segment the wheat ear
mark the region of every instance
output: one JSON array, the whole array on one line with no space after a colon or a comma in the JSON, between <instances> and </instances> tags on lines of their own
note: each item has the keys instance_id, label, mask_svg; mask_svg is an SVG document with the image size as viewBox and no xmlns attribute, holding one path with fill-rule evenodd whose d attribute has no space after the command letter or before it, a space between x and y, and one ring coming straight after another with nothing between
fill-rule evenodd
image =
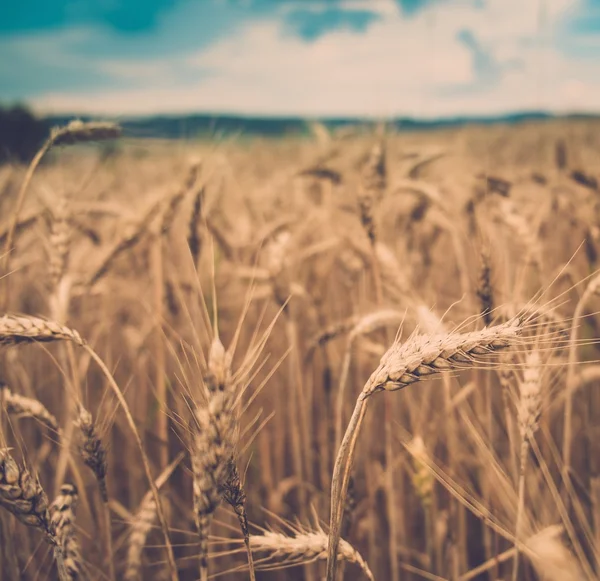
<instances>
[{"instance_id":1,"label":"wheat ear","mask_svg":"<svg viewBox=\"0 0 600 581\"><path fill-rule=\"evenodd\" d=\"M537 430L539 418L541 413L542 400L541 363L539 352L535 350L528 354L522 381L519 384L519 400L517 413L519 432L521 439L519 470L518 499L515 533L515 552L513 562L512 580L517 581L518 577L519 553L519 542L521 538L522 521L525 497L525 484L526 466L530 440Z\"/></svg>"},{"instance_id":2,"label":"wheat ear","mask_svg":"<svg viewBox=\"0 0 600 581\"><path fill-rule=\"evenodd\" d=\"M425 531L427 552L430 564L435 563L434 544L434 527L431 509L434 497L435 477L428 468L427 459L428 455L424 440L420 435L417 435L405 446L410 454L412 462L412 467L411 478L413 486L421 502L425 517L426 533Z\"/></svg>"},{"instance_id":3,"label":"wheat ear","mask_svg":"<svg viewBox=\"0 0 600 581\"><path fill-rule=\"evenodd\" d=\"M226 352L219 339L216 335L210 347L208 362L208 371L205 380L207 402L205 407L196 407L195 416L197 430L194 438L192 456L194 511L199 540L199 565L201 581L208 581L208 535L213 516L221 501L221 491L228 475L228 463L234 452L238 433L238 420L236 414L237 394L235 393L231 370L231 355Z\"/></svg>"},{"instance_id":4,"label":"wheat ear","mask_svg":"<svg viewBox=\"0 0 600 581\"><path fill-rule=\"evenodd\" d=\"M480 302L480 312L484 322L488 326L492 324L494 305L494 291L492 283L492 272L491 259L489 249L484 249L481 254L481 263L478 286L476 290L476 294Z\"/></svg>"},{"instance_id":5,"label":"wheat ear","mask_svg":"<svg viewBox=\"0 0 600 581\"><path fill-rule=\"evenodd\" d=\"M188 225L188 234L187 241L191 253L194 265L197 265L201 253L202 239L199 230L199 224L201 220L204 196L204 187L201 187L195 195Z\"/></svg>"},{"instance_id":6,"label":"wheat ear","mask_svg":"<svg viewBox=\"0 0 600 581\"><path fill-rule=\"evenodd\" d=\"M47 496L38 480L25 468L19 466L11 456L9 448L0 448L0 505L15 516L21 523L37 529L42 532L47 542L54 547L54 554L57 564L60 581L68 581L62 550L58 542L55 528L50 518Z\"/></svg>"},{"instance_id":7,"label":"wheat ear","mask_svg":"<svg viewBox=\"0 0 600 581\"><path fill-rule=\"evenodd\" d=\"M78 332L54 321L26 315L19 315L5 314L0 319L0 345L12 345L21 343L42 342L49 342L61 340L71 341L81 346L85 344Z\"/></svg>"},{"instance_id":8,"label":"wheat ear","mask_svg":"<svg viewBox=\"0 0 600 581\"><path fill-rule=\"evenodd\" d=\"M247 497L242 485L238 469L234 458L230 458L228 465L228 475L224 484L221 490L223 500L231 506L236 514L244 540L247 554L250 578L251 581L255 581L255 573L250 540L250 536L246 505Z\"/></svg>"},{"instance_id":9,"label":"wheat ear","mask_svg":"<svg viewBox=\"0 0 600 581\"><path fill-rule=\"evenodd\" d=\"M128 405L120 389L106 365L100 356L90 347L85 342L77 332L64 326L55 323L32 317L6 315L0 318L0 344L13 344L26 341L26 342L62 340L70 340L83 347L98 366L107 380L109 386L116 397L125 415L127 422L139 449L145 474L157 505L157 512L164 538L171 579L177 581L178 577L177 567L169 537L168 526L160 501L159 494L153 480L148 459L140 436Z\"/></svg>"},{"instance_id":10,"label":"wheat ear","mask_svg":"<svg viewBox=\"0 0 600 581\"><path fill-rule=\"evenodd\" d=\"M253 553L267 553L270 560L277 560L282 566L294 566L308 563L327 558L327 549L328 537L322 529L315 530L299 530L293 536L271 531L266 531L261 535L252 535L249 542ZM336 560L352 563L358 565L370 581L374 581L374 577L366 562L357 550L349 543L343 539L340 540L336 554ZM266 568L261 565L261 569Z\"/></svg>"},{"instance_id":11,"label":"wheat ear","mask_svg":"<svg viewBox=\"0 0 600 581\"><path fill-rule=\"evenodd\" d=\"M142 563L141 558L147 537L156 519L156 506L151 489L144 496L134 517L130 527L127 555L127 562L124 577L126 581L133 581L141 578L141 571ZM183 452L172 462L163 471L155 481L156 488L160 489L165 483L179 464L183 457Z\"/></svg>"},{"instance_id":12,"label":"wheat ear","mask_svg":"<svg viewBox=\"0 0 600 581\"><path fill-rule=\"evenodd\" d=\"M23 417L31 417L43 424L51 430L60 435L61 430L57 420L38 399L30 398L12 392L8 387L0 383L0 400L4 405L8 414Z\"/></svg>"},{"instance_id":13,"label":"wheat ear","mask_svg":"<svg viewBox=\"0 0 600 581\"><path fill-rule=\"evenodd\" d=\"M60 493L52 503L49 509L52 524L55 528L57 541L63 553L65 567L69 580L74 581L80 580L85 578L81 553L78 538L77 540L75 525L75 512L78 500L78 492L76 487L71 484L64 484L60 489Z\"/></svg>"},{"instance_id":14,"label":"wheat ear","mask_svg":"<svg viewBox=\"0 0 600 581\"><path fill-rule=\"evenodd\" d=\"M51 287L50 301L51 317L57 321L66 321L68 314L71 289L71 280L67 275L68 271L72 229L70 223L71 218L68 200L66 196L61 196L54 211L54 218L52 223L50 236L49 275Z\"/></svg>"},{"instance_id":15,"label":"wheat ear","mask_svg":"<svg viewBox=\"0 0 600 581\"><path fill-rule=\"evenodd\" d=\"M56 545L56 533L50 519L48 511L48 499L38 480L26 469L19 466L11 456L8 448L1 448L0 453L0 505L11 513L22 523L28 526L36 528L44 533L46 539L52 544Z\"/></svg>"},{"instance_id":16,"label":"wheat ear","mask_svg":"<svg viewBox=\"0 0 600 581\"><path fill-rule=\"evenodd\" d=\"M107 468L106 455L106 451L99 437L97 436L96 429L91 413L79 404L78 415L75 421L75 425L81 432L82 437L80 442L79 451L83 461L93 472L98 484L103 502L108 502L108 495L106 481Z\"/></svg>"},{"instance_id":17,"label":"wheat ear","mask_svg":"<svg viewBox=\"0 0 600 581\"><path fill-rule=\"evenodd\" d=\"M110 573L110 578L114 581L115 577L114 568L114 563L112 543L112 531L110 513L108 502L108 493L106 479L107 470L106 451L104 446L96 431L96 427L91 414L79 402L78 407L78 414L75 420L75 425L80 431L82 436L79 448L80 454L84 463L91 469L97 481L102 501L107 559Z\"/></svg>"},{"instance_id":18,"label":"wheat ear","mask_svg":"<svg viewBox=\"0 0 600 581\"><path fill-rule=\"evenodd\" d=\"M431 375L444 371L465 368L477 363L476 357L488 355L515 343L523 330L523 322L519 319L514 319L505 323L478 331L435 335L423 335L413 334L403 345L396 341L382 358L379 366L369 378L357 400L355 408L347 428L336 458L332 480L329 542L327 572L327 581L335 581L337 552L349 475L352 465L355 447L366 411L367 401L370 396L379 391L395 391Z\"/></svg>"}]
</instances>

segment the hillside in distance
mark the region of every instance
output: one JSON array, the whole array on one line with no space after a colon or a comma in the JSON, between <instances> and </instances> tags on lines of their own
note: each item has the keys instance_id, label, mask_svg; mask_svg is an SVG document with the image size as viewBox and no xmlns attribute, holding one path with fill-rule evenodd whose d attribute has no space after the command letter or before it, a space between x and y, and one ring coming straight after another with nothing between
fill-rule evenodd
<instances>
[{"instance_id":1,"label":"hillside in distance","mask_svg":"<svg viewBox=\"0 0 600 581\"><path fill-rule=\"evenodd\" d=\"M210 114L168 115L121 118L113 119L122 125L125 136L134 138L191 139L223 135L278 137L307 134L309 129L307 119L299 117L262 117ZM579 114L559 116L544 112L533 111L529 112L518 112L504 115L475 117L450 117L433 119L397 118L388 122L398 131L412 131L431 130L475 124L483 125L504 124L517 124L530 121L540 121L556 119L594 119L596 115ZM331 129L360 126L369 123L367 119L345 117L347 118L322 118L316 119ZM49 126L62 125L75 118L85 120L100 119L96 117L70 115L72 116L49 116L44 119Z\"/></svg>"}]
</instances>

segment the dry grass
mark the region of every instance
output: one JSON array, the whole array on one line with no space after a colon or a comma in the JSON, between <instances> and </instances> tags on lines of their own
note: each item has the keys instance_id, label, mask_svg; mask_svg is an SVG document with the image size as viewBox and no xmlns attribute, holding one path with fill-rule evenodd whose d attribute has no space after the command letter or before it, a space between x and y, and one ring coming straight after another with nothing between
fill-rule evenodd
<instances>
[{"instance_id":1,"label":"dry grass","mask_svg":"<svg viewBox=\"0 0 600 581\"><path fill-rule=\"evenodd\" d=\"M599 141L597 123L558 122L400 134L367 127L340 136L314 123L315 139L227 140L174 144L124 140L110 156L88 142L115 137L119 128L110 124L77 124L55 131L30 168L0 168L0 239L2 253L0 333L0 579L164 579L253 578L269 580L412 579L597 579L600 571L600 491L598 263L600 238Z\"/></svg>"}]
</instances>

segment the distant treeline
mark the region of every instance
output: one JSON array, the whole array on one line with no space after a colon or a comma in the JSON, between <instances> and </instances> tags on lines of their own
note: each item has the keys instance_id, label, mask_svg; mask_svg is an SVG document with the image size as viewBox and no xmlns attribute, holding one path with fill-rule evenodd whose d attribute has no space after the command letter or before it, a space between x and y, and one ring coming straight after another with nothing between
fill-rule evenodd
<instances>
[{"instance_id":1,"label":"distant treeline","mask_svg":"<svg viewBox=\"0 0 600 581\"><path fill-rule=\"evenodd\" d=\"M123 127L124 135L133 138L191 139L238 135L251 137L255 136L274 137L309 135L310 129L306 119L298 117L251 117L227 115L201 115L141 117L118 120ZM526 112L492 117L461 117L433 119L398 118L388 123L398 131L414 131L431 130L475 124L488 125L501 123L514 124L530 121L541 121L556 118L551 114L540 112ZM359 127L373 124L371 122L357 118L325 118L318 120L331 130L349 127ZM50 119L51 125L60 125L70 121L74 117L55 117ZM573 115L568 118L592 118L593 116Z\"/></svg>"},{"instance_id":2,"label":"distant treeline","mask_svg":"<svg viewBox=\"0 0 600 581\"><path fill-rule=\"evenodd\" d=\"M26 162L30 160L41 145L48 134L51 125L48 120L36 118L25 106L17 105L10 108L0 107L0 163L13 162Z\"/></svg>"},{"instance_id":3,"label":"distant treeline","mask_svg":"<svg viewBox=\"0 0 600 581\"><path fill-rule=\"evenodd\" d=\"M147 139L184 139L219 138L225 136L253 137L258 136L268 137L299 136L310 134L310 129L306 119L298 117L273 117L269 118L203 114L199 115L145 117L122 119L111 119L122 123L124 137ZM83 120L102 120L98 117L68 116L37 118L24 106L19 105L11 108L0 108L0 162L25 162L31 159L48 134L51 127L64 125L75 118ZM494 117L461 117L427 120L407 118L398 118L388 123L398 131L425 131L474 124L487 125L501 123L513 124L530 121L553 119L553 115L542 112L526 112ZM329 118L318 120L331 130L351 127L359 129L373 123L356 118ZM594 116L572 115L571 119L582 118L590 119Z\"/></svg>"}]
</instances>

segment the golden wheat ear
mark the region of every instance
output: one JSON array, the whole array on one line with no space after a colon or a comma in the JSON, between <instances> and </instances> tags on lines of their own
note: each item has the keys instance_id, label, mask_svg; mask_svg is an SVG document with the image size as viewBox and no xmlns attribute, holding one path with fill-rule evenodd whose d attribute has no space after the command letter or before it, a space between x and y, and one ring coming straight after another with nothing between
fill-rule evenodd
<instances>
[{"instance_id":1,"label":"golden wheat ear","mask_svg":"<svg viewBox=\"0 0 600 581\"><path fill-rule=\"evenodd\" d=\"M85 579L84 567L79 542L77 536L75 524L75 513L78 501L78 492L76 487L72 484L63 484L60 489L59 494L50 506L49 511L52 524L55 530L57 541L63 553L64 564L69 580L74 581Z\"/></svg>"},{"instance_id":2,"label":"golden wheat ear","mask_svg":"<svg viewBox=\"0 0 600 581\"><path fill-rule=\"evenodd\" d=\"M21 343L46 342L50 342L63 340L70 341L78 345L83 346L85 342L77 331L54 321L26 315L16 315L6 314L0 317L0 345L13 345Z\"/></svg>"}]
</instances>

